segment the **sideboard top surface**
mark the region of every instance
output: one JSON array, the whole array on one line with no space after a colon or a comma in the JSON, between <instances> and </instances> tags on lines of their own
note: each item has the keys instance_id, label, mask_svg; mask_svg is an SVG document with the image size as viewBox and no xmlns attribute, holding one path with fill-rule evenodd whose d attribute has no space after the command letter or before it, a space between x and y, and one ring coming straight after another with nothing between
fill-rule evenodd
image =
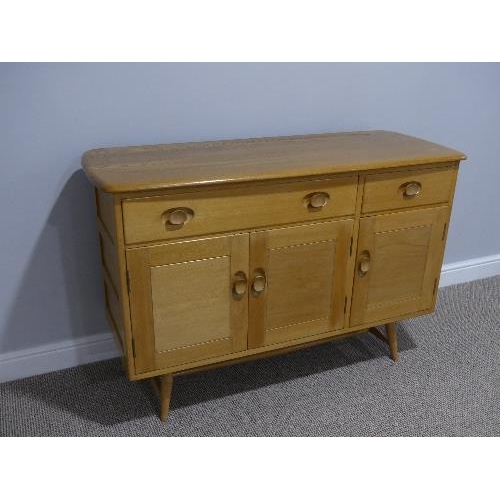
<instances>
[{"instance_id":1,"label":"sideboard top surface","mask_svg":"<svg viewBox=\"0 0 500 500\"><path fill-rule=\"evenodd\" d=\"M264 138L170 144L162 145L104 148L87 151L82 158L82 165L89 179L99 188L107 192L120 193L179 187L189 187L317 176L364 171L376 169L462 160L466 158L463 153L431 142L398 133L386 131L357 132Z\"/></svg>"}]
</instances>

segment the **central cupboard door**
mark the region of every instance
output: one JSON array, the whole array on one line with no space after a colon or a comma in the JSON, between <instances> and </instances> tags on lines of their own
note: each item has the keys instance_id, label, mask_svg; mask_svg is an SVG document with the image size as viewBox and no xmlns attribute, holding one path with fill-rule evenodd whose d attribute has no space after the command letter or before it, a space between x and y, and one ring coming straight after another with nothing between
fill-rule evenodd
<instances>
[{"instance_id":1,"label":"central cupboard door","mask_svg":"<svg viewBox=\"0 0 500 500\"><path fill-rule=\"evenodd\" d=\"M348 291L352 282L348 278L348 265L353 224L353 220L342 220L254 232L250 236L249 315L249 348L279 343L298 338L311 336L339 329L345 325L345 309Z\"/></svg>"},{"instance_id":2,"label":"central cupboard door","mask_svg":"<svg viewBox=\"0 0 500 500\"><path fill-rule=\"evenodd\" d=\"M135 360L137 373L142 373L205 359L243 350L247 345L248 309L247 282L249 255L249 234L233 235L142 247L127 250L127 266L129 271L131 315L133 335L135 346Z\"/></svg>"}]
</instances>

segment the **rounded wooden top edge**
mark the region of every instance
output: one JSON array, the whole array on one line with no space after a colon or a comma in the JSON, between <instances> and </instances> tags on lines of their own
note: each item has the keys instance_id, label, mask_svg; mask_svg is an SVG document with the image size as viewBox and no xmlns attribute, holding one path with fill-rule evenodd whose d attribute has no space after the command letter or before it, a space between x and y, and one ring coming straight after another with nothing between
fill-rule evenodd
<instances>
[{"instance_id":1,"label":"rounded wooden top edge","mask_svg":"<svg viewBox=\"0 0 500 500\"><path fill-rule=\"evenodd\" d=\"M342 177L361 174L374 170L403 168L408 167L424 167L428 165L437 165L445 163L455 163L465 159L464 156L449 156L437 158L407 161L396 161L382 164L380 163L356 165L350 165L344 168L336 166L334 170L330 169L312 170L292 175L260 175L244 176L200 181L186 179L182 181L149 182L107 183L93 173L91 169L84 169L91 183L97 188L109 194L122 194L173 189L192 188L207 188L228 187L232 185L252 184L258 182L286 182L306 180L320 180L321 178Z\"/></svg>"},{"instance_id":2,"label":"rounded wooden top edge","mask_svg":"<svg viewBox=\"0 0 500 500\"><path fill-rule=\"evenodd\" d=\"M224 186L235 184L249 184L253 182L271 182L306 179L335 175L351 174L378 169L415 166L448 162L457 162L467 159L465 153L429 141L397 132L382 130L361 131L251 138L213 141L175 143L167 144L88 149L82 156L81 164L90 182L103 191L113 194L120 194L146 191L194 187L198 188ZM176 148L187 151L209 145L232 145L283 141L290 140L327 138L333 136L342 137L372 135L382 137L391 136L395 139L425 143L438 151L427 151L421 156L413 156L380 160L348 163L349 164L335 163L328 165L318 165L312 168L296 166L287 171L283 170L263 172L236 172L232 175L226 173L220 178L213 179L201 178L193 172L186 172L185 178L169 175L167 165L164 179L157 175L153 178L137 179L127 179L125 172L118 181L118 175L107 175L107 167L122 168L125 164L113 162L113 155L118 154ZM148 163L139 161L139 167L146 167Z\"/></svg>"},{"instance_id":3,"label":"rounded wooden top edge","mask_svg":"<svg viewBox=\"0 0 500 500\"><path fill-rule=\"evenodd\" d=\"M353 136L373 135L380 136L399 136L399 137L431 144L441 148L446 149L460 155L465 159L466 157L464 153L430 141L399 132L377 129L376 130L329 132L310 134L275 136L266 136L245 138L225 139L202 141L180 142L156 144L148 144L125 146L118 146L95 148L86 151L82 156L82 166L97 167L93 163L94 157L106 153L110 154L128 151L148 151L160 149L169 149L180 148L185 149L194 148L198 148L209 145L235 145L249 143L253 143L274 142L337 137L339 138Z\"/></svg>"}]
</instances>

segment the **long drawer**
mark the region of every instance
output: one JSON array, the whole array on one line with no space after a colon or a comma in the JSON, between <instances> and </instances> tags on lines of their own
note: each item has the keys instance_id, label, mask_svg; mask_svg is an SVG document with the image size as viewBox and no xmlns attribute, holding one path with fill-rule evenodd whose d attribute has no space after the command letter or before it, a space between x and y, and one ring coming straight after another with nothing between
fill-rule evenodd
<instances>
[{"instance_id":1,"label":"long drawer","mask_svg":"<svg viewBox=\"0 0 500 500\"><path fill-rule=\"evenodd\" d=\"M225 189L172 195L125 199L123 203L124 230L126 243L131 244L237 230L277 225L351 215L355 212L357 189L357 176L325 180L298 182L248 188Z\"/></svg>"},{"instance_id":2,"label":"long drawer","mask_svg":"<svg viewBox=\"0 0 500 500\"><path fill-rule=\"evenodd\" d=\"M362 209L362 214L377 212L449 202L451 197L456 175L456 168L449 166L448 167L430 168L415 170L366 175L364 186Z\"/></svg>"}]
</instances>

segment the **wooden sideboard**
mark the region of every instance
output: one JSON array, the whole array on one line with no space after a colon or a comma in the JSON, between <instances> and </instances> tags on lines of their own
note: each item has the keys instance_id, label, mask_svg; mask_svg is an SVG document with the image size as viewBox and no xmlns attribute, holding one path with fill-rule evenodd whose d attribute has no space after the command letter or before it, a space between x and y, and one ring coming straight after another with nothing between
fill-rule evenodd
<instances>
[{"instance_id":1,"label":"wooden sideboard","mask_svg":"<svg viewBox=\"0 0 500 500\"><path fill-rule=\"evenodd\" d=\"M432 312L434 308L459 162L466 157L460 152L410 136L384 131L359 132L101 149L85 152L81 163L94 186L107 315L123 354L124 367L130 380L151 378L161 397L161 420L167 418L174 375L273 354L366 330L387 342L394 361L398 355L395 321Z\"/></svg>"}]
</instances>

